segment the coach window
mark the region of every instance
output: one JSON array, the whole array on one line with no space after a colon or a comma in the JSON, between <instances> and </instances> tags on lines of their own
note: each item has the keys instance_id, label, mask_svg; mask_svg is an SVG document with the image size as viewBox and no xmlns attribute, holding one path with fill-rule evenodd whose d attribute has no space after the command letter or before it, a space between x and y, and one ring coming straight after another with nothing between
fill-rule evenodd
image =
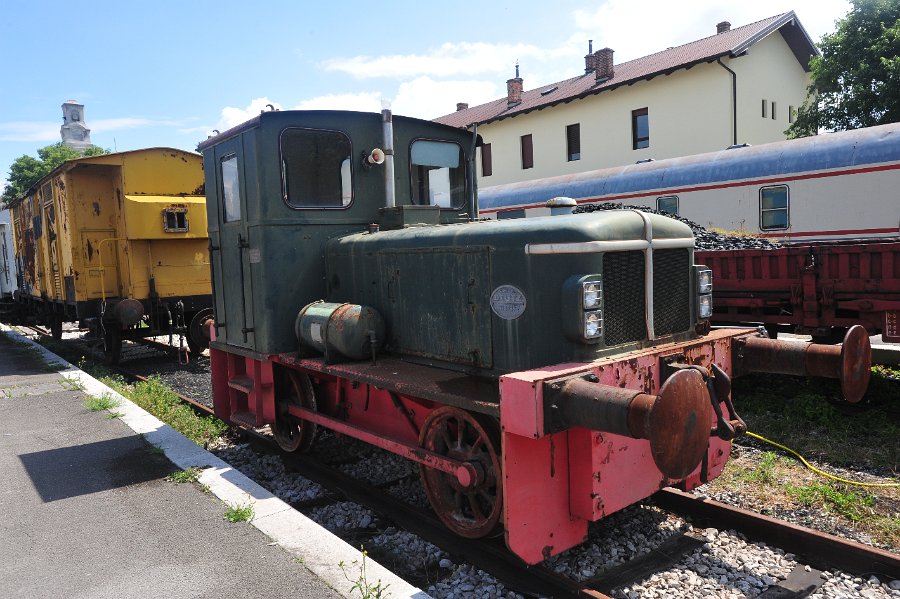
<instances>
[{"instance_id":1,"label":"coach window","mask_svg":"<svg viewBox=\"0 0 900 599\"><path fill-rule=\"evenodd\" d=\"M763 187L760 190L760 229L764 230L779 229L786 229L789 225L789 190L787 186L783 185Z\"/></svg>"},{"instance_id":2,"label":"coach window","mask_svg":"<svg viewBox=\"0 0 900 599\"><path fill-rule=\"evenodd\" d=\"M445 208L459 208L465 204L465 162L462 147L453 142L418 140L412 143L410 150L410 159L412 194L412 203L418 205L436 205Z\"/></svg>"},{"instance_id":3,"label":"coach window","mask_svg":"<svg viewBox=\"0 0 900 599\"><path fill-rule=\"evenodd\" d=\"M657 211L673 215L678 215L678 196L662 196L657 198Z\"/></svg>"},{"instance_id":4,"label":"coach window","mask_svg":"<svg viewBox=\"0 0 900 599\"><path fill-rule=\"evenodd\" d=\"M230 222L240 220L241 216L241 209L239 181L237 158L236 154L232 154L222 158L221 164L222 195L225 214L225 222Z\"/></svg>"},{"instance_id":5,"label":"coach window","mask_svg":"<svg viewBox=\"0 0 900 599\"><path fill-rule=\"evenodd\" d=\"M280 141L281 149L284 200L291 208L346 208L352 201L351 145L350 140L345 134L337 131L289 128L282 132Z\"/></svg>"}]
</instances>

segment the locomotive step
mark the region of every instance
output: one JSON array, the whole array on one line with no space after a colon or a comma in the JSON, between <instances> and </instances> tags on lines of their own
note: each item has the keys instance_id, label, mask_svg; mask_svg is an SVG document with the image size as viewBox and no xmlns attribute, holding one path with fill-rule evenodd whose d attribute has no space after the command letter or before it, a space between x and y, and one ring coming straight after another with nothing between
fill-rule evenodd
<instances>
[{"instance_id":1,"label":"locomotive step","mask_svg":"<svg viewBox=\"0 0 900 599\"><path fill-rule=\"evenodd\" d=\"M237 390L249 395L254 390L254 381L249 377L242 376L229 379L228 384L229 388Z\"/></svg>"},{"instance_id":2,"label":"locomotive step","mask_svg":"<svg viewBox=\"0 0 900 599\"><path fill-rule=\"evenodd\" d=\"M232 423L249 428L256 428L258 425L256 420L256 416L252 413L247 411L242 412L235 412L231 414L230 419Z\"/></svg>"}]
</instances>

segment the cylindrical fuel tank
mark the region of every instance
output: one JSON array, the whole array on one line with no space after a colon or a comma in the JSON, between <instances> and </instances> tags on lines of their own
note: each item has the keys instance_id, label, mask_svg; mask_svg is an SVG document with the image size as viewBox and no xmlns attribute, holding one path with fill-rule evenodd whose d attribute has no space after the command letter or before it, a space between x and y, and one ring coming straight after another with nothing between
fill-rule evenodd
<instances>
[{"instance_id":1,"label":"cylindrical fuel tank","mask_svg":"<svg viewBox=\"0 0 900 599\"><path fill-rule=\"evenodd\" d=\"M295 322L295 333L301 345L325 354L326 358L333 359L334 352L350 359L360 360L372 357L383 345L385 336L385 323L380 314L372 307L354 304L318 301L307 305L299 313Z\"/></svg>"}]
</instances>

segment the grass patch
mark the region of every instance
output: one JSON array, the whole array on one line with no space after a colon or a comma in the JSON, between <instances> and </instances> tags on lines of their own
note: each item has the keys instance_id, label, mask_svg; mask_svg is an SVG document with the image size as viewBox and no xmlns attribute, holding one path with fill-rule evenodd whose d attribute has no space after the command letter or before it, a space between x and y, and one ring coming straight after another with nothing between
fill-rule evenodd
<instances>
[{"instance_id":1,"label":"grass patch","mask_svg":"<svg viewBox=\"0 0 900 599\"><path fill-rule=\"evenodd\" d=\"M118 407L119 402L110 395L106 393L100 396L87 396L84 401L85 408L92 412L96 412L106 410L110 410L113 408Z\"/></svg>"},{"instance_id":2,"label":"grass patch","mask_svg":"<svg viewBox=\"0 0 900 599\"><path fill-rule=\"evenodd\" d=\"M828 511L832 511L851 521L858 522L862 520L867 516L872 515L876 500L874 496L863 492L851 491L844 485L838 485L829 483L815 483L799 486L788 484L786 488L789 494L802 504L808 506L821 507Z\"/></svg>"},{"instance_id":3,"label":"grass patch","mask_svg":"<svg viewBox=\"0 0 900 599\"><path fill-rule=\"evenodd\" d=\"M191 408L180 400L178 396L161 382L158 378L152 377L147 381L137 383L133 385L126 384L119 376L101 375L102 381L127 397L132 401L199 445L206 447L210 442L223 435L228 429L227 424L212 416L200 416Z\"/></svg>"},{"instance_id":4,"label":"grass patch","mask_svg":"<svg viewBox=\"0 0 900 599\"><path fill-rule=\"evenodd\" d=\"M248 504L234 505L227 504L228 506L224 514L224 519L231 523L244 522L251 522L255 514L252 505Z\"/></svg>"},{"instance_id":5,"label":"grass patch","mask_svg":"<svg viewBox=\"0 0 900 599\"><path fill-rule=\"evenodd\" d=\"M839 381L827 379L810 379L776 375L756 374L734 379L733 395L736 407L751 431L786 445L810 458L840 466L844 465L865 466L889 476L898 470L900 459L900 418L900 372L883 367L873 367L870 388L860 404L850 404L842 399Z\"/></svg>"},{"instance_id":6,"label":"grass patch","mask_svg":"<svg viewBox=\"0 0 900 599\"><path fill-rule=\"evenodd\" d=\"M122 418L124 415L124 413L116 411L112 411L114 412L109 412L106 416L106 418L111 420L114 419Z\"/></svg>"},{"instance_id":7,"label":"grass patch","mask_svg":"<svg viewBox=\"0 0 900 599\"><path fill-rule=\"evenodd\" d=\"M166 480L170 482L181 483L193 483L198 482L201 471L201 469L197 467L189 467L189 468L167 475Z\"/></svg>"}]
</instances>

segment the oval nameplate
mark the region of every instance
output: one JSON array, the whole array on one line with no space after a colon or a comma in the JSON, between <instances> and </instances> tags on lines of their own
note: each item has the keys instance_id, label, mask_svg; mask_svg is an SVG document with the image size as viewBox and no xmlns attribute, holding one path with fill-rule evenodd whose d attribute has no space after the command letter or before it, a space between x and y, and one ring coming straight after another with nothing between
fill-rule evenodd
<instances>
[{"instance_id":1,"label":"oval nameplate","mask_svg":"<svg viewBox=\"0 0 900 599\"><path fill-rule=\"evenodd\" d=\"M521 316L524 312L526 308L526 298L523 292L514 286L510 285L503 285L496 288L493 292L490 299L490 304L494 313L501 318L509 320L515 319Z\"/></svg>"}]
</instances>

